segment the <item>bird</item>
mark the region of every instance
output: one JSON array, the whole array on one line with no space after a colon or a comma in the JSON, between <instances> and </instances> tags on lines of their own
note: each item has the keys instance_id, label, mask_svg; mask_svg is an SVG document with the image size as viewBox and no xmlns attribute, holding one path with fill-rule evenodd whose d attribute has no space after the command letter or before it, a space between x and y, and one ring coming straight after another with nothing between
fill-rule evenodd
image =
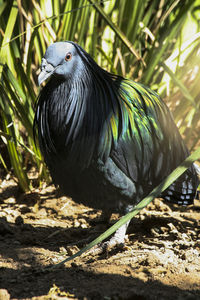
<instances>
[{"instance_id":1,"label":"bird","mask_svg":"<svg viewBox=\"0 0 200 300\"><path fill-rule=\"evenodd\" d=\"M38 77L38 84L47 83L41 88L38 98L34 121L34 135L38 137L39 146L54 183L69 197L78 203L82 203L90 207L100 209L106 214L110 215L114 212L118 212L122 215L130 211L175 169L189 154L188 150L173 119L171 112L165 103L156 92L143 84L109 72L100 67L90 55L79 45L72 41L60 41L49 44L41 63L41 71ZM159 197L168 202L181 205L191 205L196 196L199 182L194 163L190 168L163 192ZM129 221L115 232L106 245L116 245L125 243L125 237Z\"/></svg>"}]
</instances>

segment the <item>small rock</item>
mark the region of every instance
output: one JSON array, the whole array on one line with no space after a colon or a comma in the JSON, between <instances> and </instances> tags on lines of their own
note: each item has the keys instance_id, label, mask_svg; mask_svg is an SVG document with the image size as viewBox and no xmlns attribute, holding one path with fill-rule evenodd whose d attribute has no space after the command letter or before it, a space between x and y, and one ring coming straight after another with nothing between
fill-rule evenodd
<instances>
[{"instance_id":1,"label":"small rock","mask_svg":"<svg viewBox=\"0 0 200 300\"><path fill-rule=\"evenodd\" d=\"M0 289L0 300L10 300L10 295L6 289Z\"/></svg>"},{"instance_id":2,"label":"small rock","mask_svg":"<svg viewBox=\"0 0 200 300\"><path fill-rule=\"evenodd\" d=\"M75 226L73 227L77 227L76 228L80 226L80 222L78 220L74 220L73 225Z\"/></svg>"},{"instance_id":3,"label":"small rock","mask_svg":"<svg viewBox=\"0 0 200 300\"><path fill-rule=\"evenodd\" d=\"M66 251L69 256L73 255L80 250L76 245L72 246L66 246Z\"/></svg>"},{"instance_id":4,"label":"small rock","mask_svg":"<svg viewBox=\"0 0 200 300\"><path fill-rule=\"evenodd\" d=\"M81 224L81 228L85 229L85 228L89 227L85 224Z\"/></svg>"},{"instance_id":5,"label":"small rock","mask_svg":"<svg viewBox=\"0 0 200 300\"><path fill-rule=\"evenodd\" d=\"M64 255L66 255L67 251L64 247L60 247L59 249L61 254L62 253Z\"/></svg>"},{"instance_id":6,"label":"small rock","mask_svg":"<svg viewBox=\"0 0 200 300\"><path fill-rule=\"evenodd\" d=\"M41 208L38 212L39 213L37 213L39 217L46 217L47 216L47 212L45 208Z\"/></svg>"},{"instance_id":7,"label":"small rock","mask_svg":"<svg viewBox=\"0 0 200 300\"><path fill-rule=\"evenodd\" d=\"M182 239L186 241L191 241L191 239L186 233L182 233Z\"/></svg>"},{"instance_id":8,"label":"small rock","mask_svg":"<svg viewBox=\"0 0 200 300\"><path fill-rule=\"evenodd\" d=\"M15 204L16 203L16 199L12 197L9 198L5 200L4 199L4 203L9 204Z\"/></svg>"},{"instance_id":9,"label":"small rock","mask_svg":"<svg viewBox=\"0 0 200 300\"><path fill-rule=\"evenodd\" d=\"M148 271L153 274L156 275L162 274L166 274L167 272L166 268L158 266L158 267L153 268L149 268Z\"/></svg>"}]
</instances>

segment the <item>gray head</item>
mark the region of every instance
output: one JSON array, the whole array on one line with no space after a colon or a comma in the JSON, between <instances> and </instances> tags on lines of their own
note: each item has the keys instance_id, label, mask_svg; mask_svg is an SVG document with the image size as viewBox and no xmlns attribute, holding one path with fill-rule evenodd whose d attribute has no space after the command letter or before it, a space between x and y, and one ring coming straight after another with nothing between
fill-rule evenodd
<instances>
[{"instance_id":1,"label":"gray head","mask_svg":"<svg viewBox=\"0 0 200 300\"><path fill-rule=\"evenodd\" d=\"M58 42L51 44L47 49L41 64L41 72L38 77L38 83L39 85L52 75L62 76L65 80L66 79L80 71L83 65L81 58L77 50L77 46L75 46L75 44L71 42Z\"/></svg>"}]
</instances>

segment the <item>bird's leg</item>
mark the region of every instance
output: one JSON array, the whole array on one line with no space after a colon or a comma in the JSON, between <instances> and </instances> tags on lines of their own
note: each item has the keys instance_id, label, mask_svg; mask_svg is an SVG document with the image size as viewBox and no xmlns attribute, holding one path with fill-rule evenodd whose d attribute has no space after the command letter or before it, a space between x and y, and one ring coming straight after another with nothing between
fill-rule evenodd
<instances>
[{"instance_id":1,"label":"bird's leg","mask_svg":"<svg viewBox=\"0 0 200 300\"><path fill-rule=\"evenodd\" d=\"M126 223L116 230L116 231L109 241L104 242L104 247L108 250L118 245L124 245L125 242L126 232L129 225L130 221L129 221Z\"/></svg>"},{"instance_id":2,"label":"bird's leg","mask_svg":"<svg viewBox=\"0 0 200 300\"><path fill-rule=\"evenodd\" d=\"M113 236L109 240L98 245L92 252L95 254L99 254L105 251L109 251L110 250L116 246L124 246L125 242L127 228L128 228L130 221L129 219L129 221L116 230L116 231ZM132 210L133 207L131 206L129 206L125 209L125 213L127 213Z\"/></svg>"},{"instance_id":3,"label":"bird's leg","mask_svg":"<svg viewBox=\"0 0 200 300\"><path fill-rule=\"evenodd\" d=\"M123 225L119 228L117 230L111 238L111 239L105 242L98 244L96 247L89 251L89 253L94 254L101 254L101 253L110 251L112 249L117 246L124 246L125 242L126 233L128 226L130 222L129 220L128 222Z\"/></svg>"}]
</instances>

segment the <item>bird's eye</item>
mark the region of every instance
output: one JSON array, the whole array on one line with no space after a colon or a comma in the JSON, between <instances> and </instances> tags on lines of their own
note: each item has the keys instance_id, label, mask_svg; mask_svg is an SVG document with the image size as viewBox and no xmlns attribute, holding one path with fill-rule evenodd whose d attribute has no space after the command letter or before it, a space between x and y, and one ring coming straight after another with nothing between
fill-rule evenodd
<instances>
[{"instance_id":1,"label":"bird's eye","mask_svg":"<svg viewBox=\"0 0 200 300\"><path fill-rule=\"evenodd\" d=\"M67 61L70 61L72 58L72 54L69 52L68 52L65 57L66 62Z\"/></svg>"}]
</instances>

